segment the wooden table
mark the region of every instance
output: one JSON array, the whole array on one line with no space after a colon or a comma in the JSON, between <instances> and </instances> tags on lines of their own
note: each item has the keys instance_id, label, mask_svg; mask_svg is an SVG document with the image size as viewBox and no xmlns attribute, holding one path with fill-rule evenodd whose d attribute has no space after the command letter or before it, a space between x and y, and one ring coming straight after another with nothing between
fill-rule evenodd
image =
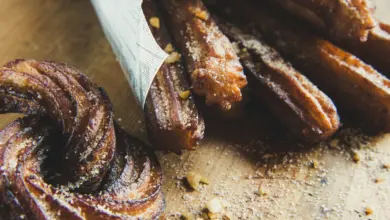
<instances>
[{"instance_id":1,"label":"wooden table","mask_svg":"<svg viewBox=\"0 0 390 220\"><path fill-rule=\"evenodd\" d=\"M170 153L158 153L165 175L164 191L166 196L168 218L174 218L182 213L199 214L208 200L217 197L227 206L225 210L237 219L390 219L390 172L382 167L384 163L390 163L390 135L381 135L369 138L353 129L343 129L335 139L307 149L296 146L285 139L284 144L270 144L265 135L276 128L268 126L266 113L252 112L251 116L238 121L223 122L208 119L206 137L197 150L177 155ZM95 82L106 89L115 107L116 117L127 131L145 139L141 109L137 105L130 89L103 33L90 3L82 0L57 1L39 0L30 1L22 0L2 0L0 4L0 64L15 58L51 59L66 62L82 70ZM199 191L189 191L181 179L192 169L209 179L209 185L203 185ZM390 16L384 17L390 8L390 1L377 0L379 16L390 20ZM14 119L16 115L2 115L0 119L0 128ZM360 163L354 163L351 159L352 151L360 154ZM369 216L365 216L364 211L367 206L375 211ZM257 195L260 186L266 195ZM317 168L311 168L314 160ZM253 117L259 114L264 116Z\"/></svg>"}]
</instances>

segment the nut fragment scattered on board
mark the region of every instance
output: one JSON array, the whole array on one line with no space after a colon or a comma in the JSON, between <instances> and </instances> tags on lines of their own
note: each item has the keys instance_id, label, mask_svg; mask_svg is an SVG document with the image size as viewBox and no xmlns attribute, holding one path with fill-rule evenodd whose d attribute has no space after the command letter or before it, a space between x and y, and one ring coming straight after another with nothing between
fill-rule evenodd
<instances>
[{"instance_id":1,"label":"nut fragment scattered on board","mask_svg":"<svg viewBox=\"0 0 390 220\"><path fill-rule=\"evenodd\" d=\"M179 92L179 97L184 100L187 100L188 99L190 95L190 91L188 90L183 91Z\"/></svg>"},{"instance_id":2,"label":"nut fragment scattered on board","mask_svg":"<svg viewBox=\"0 0 390 220\"><path fill-rule=\"evenodd\" d=\"M385 163L387 164L383 164L383 168L386 169L390 170L390 163Z\"/></svg>"},{"instance_id":3,"label":"nut fragment scattered on board","mask_svg":"<svg viewBox=\"0 0 390 220\"><path fill-rule=\"evenodd\" d=\"M170 53L174 51L174 49L171 43L168 43L164 49L164 50L166 53Z\"/></svg>"},{"instance_id":4,"label":"nut fragment scattered on board","mask_svg":"<svg viewBox=\"0 0 390 220\"><path fill-rule=\"evenodd\" d=\"M186 213L182 213L180 217L181 220L192 220L193 219L191 215L192 214Z\"/></svg>"},{"instance_id":5,"label":"nut fragment scattered on board","mask_svg":"<svg viewBox=\"0 0 390 220\"><path fill-rule=\"evenodd\" d=\"M187 181L191 187L192 188L195 190L197 190L199 188L199 184L201 183L205 184L209 184L208 180L206 178L199 174L191 171L191 172L188 173L186 177Z\"/></svg>"},{"instance_id":6,"label":"nut fragment scattered on board","mask_svg":"<svg viewBox=\"0 0 390 220\"><path fill-rule=\"evenodd\" d=\"M207 203L206 208L207 208L209 212L214 213L220 213L223 209L223 208L219 199L217 198L215 198L211 200Z\"/></svg>"},{"instance_id":7,"label":"nut fragment scattered on board","mask_svg":"<svg viewBox=\"0 0 390 220\"><path fill-rule=\"evenodd\" d=\"M172 52L172 54L171 52L167 58L166 57L165 63L174 63L180 60L181 56L178 52Z\"/></svg>"},{"instance_id":8,"label":"nut fragment scattered on board","mask_svg":"<svg viewBox=\"0 0 390 220\"><path fill-rule=\"evenodd\" d=\"M352 154L352 160L356 163L358 163L360 160L361 159L359 154L355 151L353 151Z\"/></svg>"},{"instance_id":9,"label":"nut fragment scattered on board","mask_svg":"<svg viewBox=\"0 0 390 220\"><path fill-rule=\"evenodd\" d=\"M376 184L381 183L385 181L385 178L381 177L379 177L375 179L375 183L378 183Z\"/></svg>"},{"instance_id":10,"label":"nut fragment scattered on board","mask_svg":"<svg viewBox=\"0 0 390 220\"><path fill-rule=\"evenodd\" d=\"M207 214L209 219L212 220L217 220L219 215L217 213L213 213L209 212Z\"/></svg>"},{"instance_id":11,"label":"nut fragment scattered on board","mask_svg":"<svg viewBox=\"0 0 390 220\"><path fill-rule=\"evenodd\" d=\"M310 164L311 168L317 169L319 166L319 164L317 160L312 160Z\"/></svg>"},{"instance_id":12,"label":"nut fragment scattered on board","mask_svg":"<svg viewBox=\"0 0 390 220\"><path fill-rule=\"evenodd\" d=\"M365 213L367 216L373 214L373 209L369 207L366 207L365 209Z\"/></svg>"},{"instance_id":13,"label":"nut fragment scattered on board","mask_svg":"<svg viewBox=\"0 0 390 220\"><path fill-rule=\"evenodd\" d=\"M263 187L259 187L258 191L255 193L258 194L260 196L267 196L268 194L264 189Z\"/></svg>"},{"instance_id":14,"label":"nut fragment scattered on board","mask_svg":"<svg viewBox=\"0 0 390 220\"><path fill-rule=\"evenodd\" d=\"M160 27L160 19L157 17L151 17L149 20L150 25L155 28L159 29Z\"/></svg>"},{"instance_id":15,"label":"nut fragment scattered on board","mask_svg":"<svg viewBox=\"0 0 390 220\"><path fill-rule=\"evenodd\" d=\"M234 217L230 214L225 214L222 216L222 220L232 220L233 218Z\"/></svg>"}]
</instances>

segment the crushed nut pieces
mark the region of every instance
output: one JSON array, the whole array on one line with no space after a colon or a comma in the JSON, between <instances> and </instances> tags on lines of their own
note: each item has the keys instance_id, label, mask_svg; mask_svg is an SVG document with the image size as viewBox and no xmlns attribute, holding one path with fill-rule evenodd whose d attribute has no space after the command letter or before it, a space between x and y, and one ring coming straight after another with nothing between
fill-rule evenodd
<instances>
[{"instance_id":1,"label":"crushed nut pieces","mask_svg":"<svg viewBox=\"0 0 390 220\"><path fill-rule=\"evenodd\" d=\"M189 97L191 93L190 94L190 90L187 90L179 92L179 97L184 100L187 100Z\"/></svg>"},{"instance_id":2,"label":"crushed nut pieces","mask_svg":"<svg viewBox=\"0 0 390 220\"><path fill-rule=\"evenodd\" d=\"M355 151L353 151L352 154L352 160L356 163L358 163L361 159L359 154Z\"/></svg>"},{"instance_id":3,"label":"crushed nut pieces","mask_svg":"<svg viewBox=\"0 0 390 220\"><path fill-rule=\"evenodd\" d=\"M149 20L150 25L155 28L159 29L160 27L160 19L157 17L151 17Z\"/></svg>"},{"instance_id":4,"label":"crushed nut pieces","mask_svg":"<svg viewBox=\"0 0 390 220\"><path fill-rule=\"evenodd\" d=\"M375 179L375 183L378 183L376 184L381 183L385 181L385 178L381 177L379 177Z\"/></svg>"},{"instance_id":5,"label":"crushed nut pieces","mask_svg":"<svg viewBox=\"0 0 390 220\"><path fill-rule=\"evenodd\" d=\"M171 52L167 58L166 57L165 63L171 64L169 63L174 63L180 60L181 56L182 55L177 52Z\"/></svg>"},{"instance_id":6,"label":"crushed nut pieces","mask_svg":"<svg viewBox=\"0 0 390 220\"><path fill-rule=\"evenodd\" d=\"M164 50L166 53L170 53L174 51L173 45L170 43L168 43L164 49Z\"/></svg>"},{"instance_id":7,"label":"crushed nut pieces","mask_svg":"<svg viewBox=\"0 0 390 220\"><path fill-rule=\"evenodd\" d=\"M310 164L311 168L316 169L319 167L319 164L317 160L312 160Z\"/></svg>"},{"instance_id":8,"label":"crushed nut pieces","mask_svg":"<svg viewBox=\"0 0 390 220\"><path fill-rule=\"evenodd\" d=\"M259 187L258 191L255 193L258 194L260 196L267 196L268 194L264 189L263 187Z\"/></svg>"},{"instance_id":9,"label":"crushed nut pieces","mask_svg":"<svg viewBox=\"0 0 390 220\"><path fill-rule=\"evenodd\" d=\"M199 188L199 184L201 183L205 184L209 184L208 180L204 177L197 173L193 172L189 172L186 177L187 181L191 187L192 188L195 190L197 190Z\"/></svg>"},{"instance_id":10,"label":"crushed nut pieces","mask_svg":"<svg viewBox=\"0 0 390 220\"><path fill-rule=\"evenodd\" d=\"M209 17L209 15L207 11L199 9L198 7L195 11L195 13L194 13L196 17L204 21L206 21Z\"/></svg>"},{"instance_id":11,"label":"crushed nut pieces","mask_svg":"<svg viewBox=\"0 0 390 220\"><path fill-rule=\"evenodd\" d=\"M368 217L368 215L372 215L373 213L373 209L369 207L366 207L365 209L365 213Z\"/></svg>"}]
</instances>

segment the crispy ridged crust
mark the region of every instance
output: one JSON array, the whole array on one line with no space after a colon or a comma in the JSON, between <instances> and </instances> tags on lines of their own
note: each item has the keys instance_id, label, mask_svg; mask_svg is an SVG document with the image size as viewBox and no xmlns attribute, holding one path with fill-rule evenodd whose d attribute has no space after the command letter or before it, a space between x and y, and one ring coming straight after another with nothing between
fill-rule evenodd
<instances>
[{"instance_id":1,"label":"crispy ridged crust","mask_svg":"<svg viewBox=\"0 0 390 220\"><path fill-rule=\"evenodd\" d=\"M255 28L259 29L268 42L272 45L297 68L303 72L310 80L316 84L335 101L338 107L349 110L360 115L372 128L390 131L390 81L370 66L351 54L346 52L332 44L304 30L295 23L292 18L280 16L273 11L271 16L272 8L267 8L267 11L259 7L255 9L251 6L233 3L236 8L241 6L241 11L246 11L245 15L250 19L256 21Z\"/></svg>"},{"instance_id":2,"label":"crispy ridged crust","mask_svg":"<svg viewBox=\"0 0 390 220\"><path fill-rule=\"evenodd\" d=\"M148 94L145 106L145 113L149 137L152 143L154 148L164 150L170 150L175 152L179 152L184 149L193 149L203 137L205 125L203 120L195 104L193 95L191 94L183 99L180 97L180 93L190 91L189 85L181 60L174 63L165 63L161 66L154 79ZM150 0L143 1L143 11L148 21L155 16L160 19L160 27L156 28L151 25L150 28L158 44L163 48L173 43L167 31L163 20L157 10L155 3Z\"/></svg>"},{"instance_id":3,"label":"crispy ridged crust","mask_svg":"<svg viewBox=\"0 0 390 220\"><path fill-rule=\"evenodd\" d=\"M39 113L47 116L30 116L13 122L0 132L0 163L1 167L0 192L0 201L11 211L5 214L7 218L23 216L28 219L109 219L138 218L153 219L158 218L165 206L161 191L162 173L157 160L152 153L143 149L143 145L129 136L114 124L111 104L104 91L88 80L86 76L65 64L52 62L40 62L32 60L14 60L0 70L0 95L8 100L0 102L0 112L10 111L31 114Z\"/></svg>"},{"instance_id":4,"label":"crispy ridged crust","mask_svg":"<svg viewBox=\"0 0 390 220\"><path fill-rule=\"evenodd\" d=\"M331 100L304 76L293 68L290 63L286 62L275 50L266 44L257 36L245 33L232 24L219 22L218 24L221 29L232 41L237 43L237 51L242 63L246 69L247 75L249 82L249 86L256 98L287 126L291 132L300 138L306 141L313 142L323 140L331 136L339 128L340 123L336 108Z\"/></svg>"},{"instance_id":5,"label":"crispy ridged crust","mask_svg":"<svg viewBox=\"0 0 390 220\"><path fill-rule=\"evenodd\" d=\"M368 63L372 65L386 75L390 77L390 26L384 23L380 23L379 26L373 29L369 33L368 38L366 42L364 42L353 40L346 40L339 43L348 50L357 55Z\"/></svg>"},{"instance_id":6,"label":"crispy ridged crust","mask_svg":"<svg viewBox=\"0 0 390 220\"><path fill-rule=\"evenodd\" d=\"M230 109L231 103L240 101L242 99L241 90L247 83L246 79L243 73L243 69L238 59L228 38L220 31L215 23L211 18L207 10L204 6L202 0L190 0L186 1L176 0L159 1L166 12L166 20L172 34L185 60L186 64L192 83L193 91L198 95L206 97L206 103L211 104L217 104L224 109Z\"/></svg>"},{"instance_id":7,"label":"crispy ridged crust","mask_svg":"<svg viewBox=\"0 0 390 220\"><path fill-rule=\"evenodd\" d=\"M361 41L366 41L369 33L369 30L375 27L375 20L372 14L373 7L372 6L371 0L278 0L269 2L276 2L290 12L311 23L318 28L331 35L337 40L353 39Z\"/></svg>"}]
</instances>

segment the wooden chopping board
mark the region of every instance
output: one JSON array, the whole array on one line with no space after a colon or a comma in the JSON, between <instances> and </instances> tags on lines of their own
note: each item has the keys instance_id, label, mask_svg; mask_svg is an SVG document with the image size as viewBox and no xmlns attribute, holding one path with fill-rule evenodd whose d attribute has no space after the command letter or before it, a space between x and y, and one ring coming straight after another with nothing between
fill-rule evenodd
<instances>
[{"instance_id":1,"label":"wooden chopping board","mask_svg":"<svg viewBox=\"0 0 390 220\"><path fill-rule=\"evenodd\" d=\"M223 122L215 120L207 120L206 137L197 150L179 155L168 153L158 153L165 175L164 189L167 203L166 216L172 220L184 213L195 216L200 215L207 201L217 197L226 205L225 211L236 219L390 219L390 171L383 168L383 164L390 164L390 134L368 137L353 129L344 128L333 140L308 148L304 148L288 142L288 138L271 145L266 135L276 126L269 126L268 116L255 112L250 115L260 114L263 116L245 118L237 121ZM49 59L66 62L80 69L95 82L106 89L115 107L116 118L129 133L145 138L142 110L138 107L130 89L103 33L89 1L75 0L69 1L27 0L2 0L0 6L0 64L15 58L33 58L39 60ZM209 179L209 185L202 185L199 191L189 191L181 179L190 171L195 171ZM390 22L390 2L386 0L376 0L378 16ZM10 122L16 115L1 115L0 120L0 128ZM367 217L363 212L368 206L373 210L373 214ZM361 158L358 163L352 162L353 151ZM259 187L264 191L264 195L258 195Z\"/></svg>"}]
</instances>

